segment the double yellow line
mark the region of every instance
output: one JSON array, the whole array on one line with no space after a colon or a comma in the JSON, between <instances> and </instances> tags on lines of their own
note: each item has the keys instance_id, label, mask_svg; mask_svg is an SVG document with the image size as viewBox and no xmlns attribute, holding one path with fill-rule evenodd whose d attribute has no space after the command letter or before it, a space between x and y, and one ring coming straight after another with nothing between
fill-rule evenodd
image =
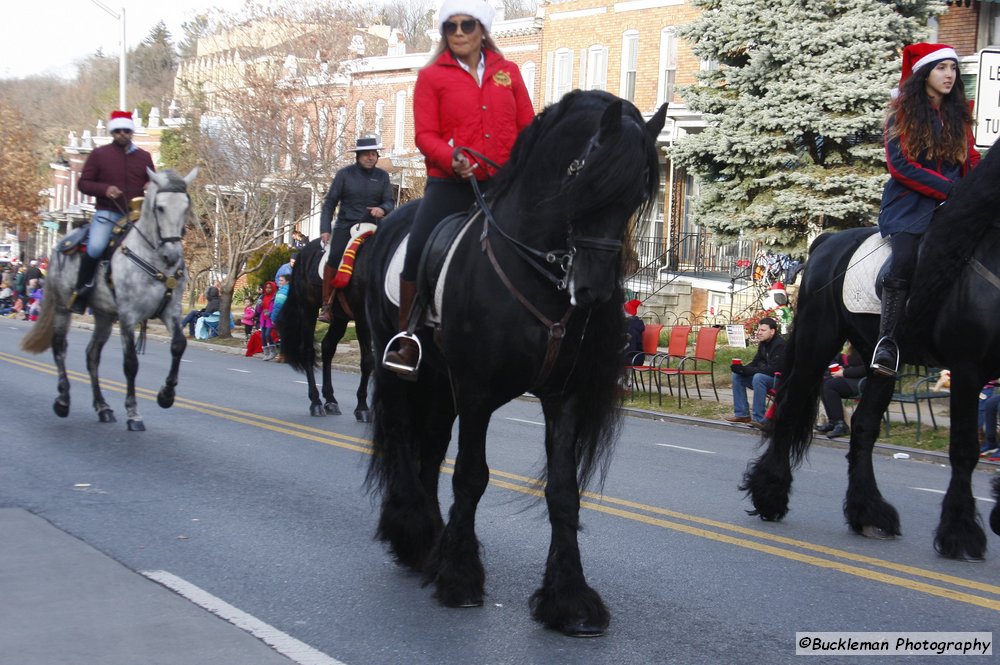
<instances>
[{"instance_id":1,"label":"double yellow line","mask_svg":"<svg viewBox=\"0 0 1000 665\"><path fill-rule=\"evenodd\" d=\"M785 559L1000 612L1000 586L855 553L782 536L776 534L605 495L584 492L580 503L584 509L767 554ZM369 440L214 404L207 404L178 396L174 406L218 418L366 454L373 454ZM543 488L536 479L493 469L491 473L491 486L537 497L543 497ZM0 360L35 371L55 375L55 369L50 364L0 352ZM102 378L102 386L113 391L125 393L125 384ZM156 400L156 391L136 387L137 398ZM89 383L89 376L79 372L67 372L71 380ZM454 460L446 458L441 471L450 474L454 472Z\"/></svg>"}]
</instances>

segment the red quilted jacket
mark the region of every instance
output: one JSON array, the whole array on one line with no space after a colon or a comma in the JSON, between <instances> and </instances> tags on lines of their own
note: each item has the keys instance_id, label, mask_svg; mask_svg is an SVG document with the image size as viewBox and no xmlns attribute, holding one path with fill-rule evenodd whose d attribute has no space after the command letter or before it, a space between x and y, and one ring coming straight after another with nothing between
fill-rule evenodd
<instances>
[{"instance_id":1,"label":"red quilted jacket","mask_svg":"<svg viewBox=\"0 0 1000 665\"><path fill-rule=\"evenodd\" d=\"M483 55L486 60L482 86L477 85L473 77L459 65L450 51L446 50L436 61L419 72L414 92L415 145L425 157L428 177L454 178L451 165L454 146L470 147L502 166L506 162L519 132L532 121L535 113L518 67L495 52L484 48ZM481 181L494 173L485 163L475 172Z\"/></svg>"}]
</instances>

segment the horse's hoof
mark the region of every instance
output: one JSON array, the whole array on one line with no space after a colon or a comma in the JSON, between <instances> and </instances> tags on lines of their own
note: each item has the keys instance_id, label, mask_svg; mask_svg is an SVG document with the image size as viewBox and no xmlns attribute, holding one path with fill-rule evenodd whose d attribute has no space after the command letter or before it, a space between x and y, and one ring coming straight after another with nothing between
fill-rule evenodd
<instances>
[{"instance_id":1,"label":"horse's hoof","mask_svg":"<svg viewBox=\"0 0 1000 665\"><path fill-rule=\"evenodd\" d=\"M605 635L605 628L582 622L566 625L562 627L561 632L570 637L587 638L599 637Z\"/></svg>"},{"instance_id":2,"label":"horse's hoof","mask_svg":"<svg viewBox=\"0 0 1000 665\"><path fill-rule=\"evenodd\" d=\"M105 409L98 412L99 422L104 423L112 423L117 421L112 410L108 409Z\"/></svg>"},{"instance_id":3,"label":"horse's hoof","mask_svg":"<svg viewBox=\"0 0 1000 665\"><path fill-rule=\"evenodd\" d=\"M325 412L329 415L341 415L341 411L337 402L326 402L323 406Z\"/></svg>"},{"instance_id":4,"label":"horse's hoof","mask_svg":"<svg viewBox=\"0 0 1000 665\"><path fill-rule=\"evenodd\" d=\"M355 415L357 422L364 423L371 423L372 419L371 410L356 410Z\"/></svg>"},{"instance_id":5,"label":"horse's hoof","mask_svg":"<svg viewBox=\"0 0 1000 665\"><path fill-rule=\"evenodd\" d=\"M53 409L55 413L58 417L64 418L68 416L69 412L69 404L61 402L57 400L53 405Z\"/></svg>"},{"instance_id":6,"label":"horse's hoof","mask_svg":"<svg viewBox=\"0 0 1000 665\"><path fill-rule=\"evenodd\" d=\"M880 527L870 525L862 526L861 535L868 538L883 540L895 540L895 534Z\"/></svg>"},{"instance_id":7,"label":"horse's hoof","mask_svg":"<svg viewBox=\"0 0 1000 665\"><path fill-rule=\"evenodd\" d=\"M127 427L129 431L145 431L144 423L140 420L129 420L127 423Z\"/></svg>"},{"instance_id":8,"label":"horse's hoof","mask_svg":"<svg viewBox=\"0 0 1000 665\"><path fill-rule=\"evenodd\" d=\"M311 404L310 407L310 415L316 417L323 417L327 415L327 413L323 406L318 404Z\"/></svg>"},{"instance_id":9,"label":"horse's hoof","mask_svg":"<svg viewBox=\"0 0 1000 665\"><path fill-rule=\"evenodd\" d=\"M157 403L162 409L170 408L173 404L175 399L175 395L173 391L168 391L162 388L157 395Z\"/></svg>"}]
</instances>

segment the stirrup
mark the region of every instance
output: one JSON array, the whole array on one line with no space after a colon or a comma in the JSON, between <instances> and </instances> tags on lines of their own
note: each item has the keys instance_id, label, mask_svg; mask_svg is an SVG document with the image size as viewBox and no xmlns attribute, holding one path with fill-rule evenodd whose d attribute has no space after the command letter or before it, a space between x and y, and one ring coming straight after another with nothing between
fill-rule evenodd
<instances>
[{"instance_id":1,"label":"stirrup","mask_svg":"<svg viewBox=\"0 0 1000 665\"><path fill-rule=\"evenodd\" d=\"M897 376L899 368L900 352L898 345L887 336L884 336L877 341L873 354L872 361L869 368L878 374L889 377L893 377ZM895 360L895 367L889 367L875 362L876 357L882 344L888 341L896 347Z\"/></svg>"},{"instance_id":2,"label":"stirrup","mask_svg":"<svg viewBox=\"0 0 1000 665\"><path fill-rule=\"evenodd\" d=\"M418 337L414 334L404 331L398 333L389 340L383 353L382 366L385 368L405 376L416 374L422 358L422 346ZM387 359L394 342L401 339L407 339L416 344L417 350L417 359L415 363L412 367L399 363L391 362Z\"/></svg>"}]
</instances>

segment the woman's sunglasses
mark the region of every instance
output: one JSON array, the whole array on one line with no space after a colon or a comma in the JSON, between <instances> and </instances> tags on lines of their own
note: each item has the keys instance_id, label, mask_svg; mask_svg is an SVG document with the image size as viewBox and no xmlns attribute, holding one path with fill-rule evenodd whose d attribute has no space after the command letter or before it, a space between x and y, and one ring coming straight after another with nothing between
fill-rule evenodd
<instances>
[{"instance_id":1,"label":"woman's sunglasses","mask_svg":"<svg viewBox=\"0 0 1000 665\"><path fill-rule=\"evenodd\" d=\"M450 36L456 34L456 33L460 27L462 34L471 34L476 28L479 22L475 19L468 19L457 23L449 21L442 24L442 31L445 35Z\"/></svg>"}]
</instances>

